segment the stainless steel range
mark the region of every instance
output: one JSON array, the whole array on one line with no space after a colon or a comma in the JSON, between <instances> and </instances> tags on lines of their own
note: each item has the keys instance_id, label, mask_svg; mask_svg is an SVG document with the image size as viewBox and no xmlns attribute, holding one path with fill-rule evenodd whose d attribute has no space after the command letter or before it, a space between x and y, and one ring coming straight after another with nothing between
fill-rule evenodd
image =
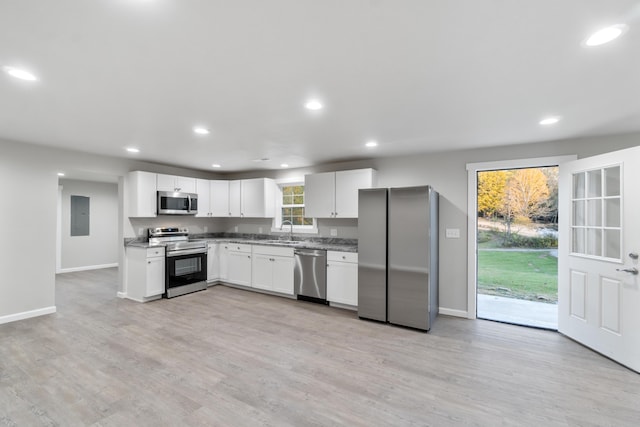
<instances>
[{"instance_id":1,"label":"stainless steel range","mask_svg":"<svg viewBox=\"0 0 640 427\"><path fill-rule=\"evenodd\" d=\"M166 259L165 266L166 272L165 297L169 298L206 289L207 269L207 242L203 240L189 240L189 232L187 228L181 227L148 228L149 244L166 244Z\"/></svg>"}]
</instances>

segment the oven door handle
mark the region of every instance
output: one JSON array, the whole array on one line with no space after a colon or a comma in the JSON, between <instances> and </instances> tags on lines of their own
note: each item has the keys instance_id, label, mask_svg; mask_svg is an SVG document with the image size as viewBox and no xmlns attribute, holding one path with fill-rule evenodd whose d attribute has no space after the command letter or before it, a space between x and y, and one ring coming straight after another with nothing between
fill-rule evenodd
<instances>
[{"instance_id":1,"label":"oven door handle","mask_svg":"<svg viewBox=\"0 0 640 427\"><path fill-rule=\"evenodd\" d=\"M199 254L206 255L206 250L204 251L201 249L194 249L190 250L183 250L171 252L166 252L166 257L175 257L185 255Z\"/></svg>"}]
</instances>

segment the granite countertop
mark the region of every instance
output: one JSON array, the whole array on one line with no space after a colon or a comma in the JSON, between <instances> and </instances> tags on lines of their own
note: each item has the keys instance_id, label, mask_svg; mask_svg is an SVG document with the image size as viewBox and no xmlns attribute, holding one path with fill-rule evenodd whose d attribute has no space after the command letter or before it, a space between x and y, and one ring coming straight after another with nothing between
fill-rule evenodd
<instances>
[{"instance_id":1,"label":"granite countertop","mask_svg":"<svg viewBox=\"0 0 640 427\"><path fill-rule=\"evenodd\" d=\"M126 239L125 237L125 246L132 247L148 248L157 247L164 247L167 245L163 244L151 244L147 241L145 241L137 239Z\"/></svg>"},{"instance_id":2,"label":"granite countertop","mask_svg":"<svg viewBox=\"0 0 640 427\"><path fill-rule=\"evenodd\" d=\"M226 242L233 243L270 246L291 247L296 248L315 249L345 252L358 252L357 239L323 238L310 238L306 239L295 237L291 240L279 240L278 236L268 235L256 235L248 234L232 235L228 233L217 233L212 235L206 234L195 234L190 236L192 240L203 240L222 243ZM160 246L166 246L162 244L150 246L149 242L142 238L129 238L125 240L125 246L129 246L146 248Z\"/></svg>"}]
</instances>

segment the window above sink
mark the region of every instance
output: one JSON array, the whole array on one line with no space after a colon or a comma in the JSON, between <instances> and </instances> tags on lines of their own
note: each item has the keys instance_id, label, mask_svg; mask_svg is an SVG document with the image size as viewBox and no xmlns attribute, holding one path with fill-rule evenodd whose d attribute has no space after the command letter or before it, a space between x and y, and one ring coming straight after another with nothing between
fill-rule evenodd
<instances>
[{"instance_id":1,"label":"window above sink","mask_svg":"<svg viewBox=\"0 0 640 427\"><path fill-rule=\"evenodd\" d=\"M318 234L317 221L315 218L305 217L305 207L304 180L302 177L298 179L277 181L277 196L276 215L274 219L271 231L275 233L314 234ZM297 241L289 241L294 245Z\"/></svg>"}]
</instances>

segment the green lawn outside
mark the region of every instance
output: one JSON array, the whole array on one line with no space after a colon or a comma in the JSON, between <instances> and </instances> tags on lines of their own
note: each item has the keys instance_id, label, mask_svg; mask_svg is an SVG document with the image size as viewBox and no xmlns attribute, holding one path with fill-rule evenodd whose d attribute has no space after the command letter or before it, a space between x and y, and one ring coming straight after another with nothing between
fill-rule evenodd
<instances>
[{"instance_id":1,"label":"green lawn outside","mask_svg":"<svg viewBox=\"0 0 640 427\"><path fill-rule=\"evenodd\" d=\"M550 251L532 251L522 250L504 251L487 249L478 251L478 292L482 294L496 295L520 299L551 303L557 303L557 258L550 255Z\"/></svg>"}]
</instances>

